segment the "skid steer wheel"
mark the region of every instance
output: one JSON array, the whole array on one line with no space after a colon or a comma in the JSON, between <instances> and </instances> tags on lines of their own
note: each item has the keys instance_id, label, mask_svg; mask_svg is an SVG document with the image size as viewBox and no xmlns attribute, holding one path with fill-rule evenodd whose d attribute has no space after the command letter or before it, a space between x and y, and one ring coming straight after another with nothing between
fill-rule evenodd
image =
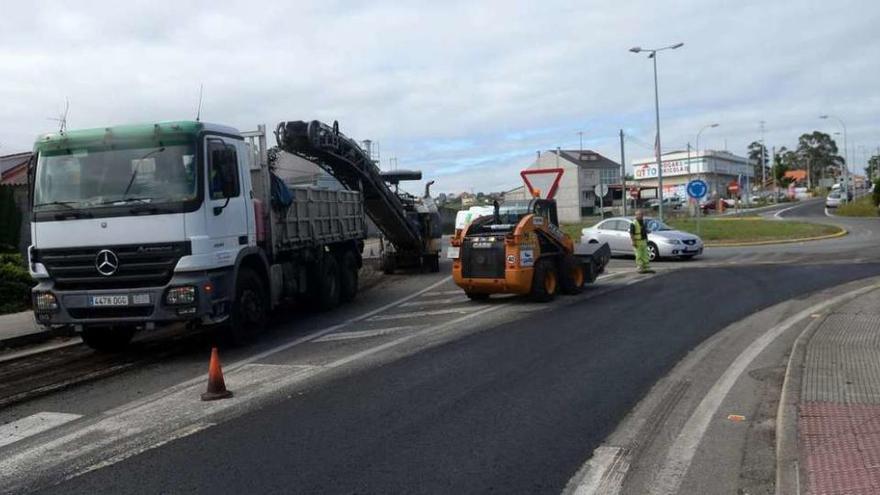
<instances>
[{"instance_id":1,"label":"skid steer wheel","mask_svg":"<svg viewBox=\"0 0 880 495\"><path fill-rule=\"evenodd\" d=\"M580 293L586 281L585 265L575 257L570 255L566 255L561 258L559 270L560 287L564 294L575 294Z\"/></svg>"},{"instance_id":2,"label":"skid steer wheel","mask_svg":"<svg viewBox=\"0 0 880 495\"><path fill-rule=\"evenodd\" d=\"M470 300L475 301L481 301L488 300L490 296L489 294L483 293L467 292L466 290L465 294Z\"/></svg>"},{"instance_id":3,"label":"skid steer wheel","mask_svg":"<svg viewBox=\"0 0 880 495\"><path fill-rule=\"evenodd\" d=\"M240 268L236 284L236 300L232 307L229 319L226 324L229 337L233 345L243 345L250 342L265 329L268 311L268 300L262 279L252 270L248 268Z\"/></svg>"},{"instance_id":4,"label":"skid steer wheel","mask_svg":"<svg viewBox=\"0 0 880 495\"><path fill-rule=\"evenodd\" d=\"M135 327L131 326L95 327L85 326L80 336L85 344L96 351L110 353L121 352L127 348L135 332Z\"/></svg>"},{"instance_id":5,"label":"skid steer wheel","mask_svg":"<svg viewBox=\"0 0 880 495\"><path fill-rule=\"evenodd\" d=\"M536 263L532 282L532 286L530 295L532 299L538 302L547 302L552 300L555 296L558 290L558 278L555 260L551 258L542 258Z\"/></svg>"},{"instance_id":6,"label":"skid steer wheel","mask_svg":"<svg viewBox=\"0 0 880 495\"><path fill-rule=\"evenodd\" d=\"M340 281L341 283L340 292L340 300L344 302L349 302L354 299L358 291L359 275L359 270L354 252L348 251L343 254L340 265L341 265Z\"/></svg>"}]
</instances>

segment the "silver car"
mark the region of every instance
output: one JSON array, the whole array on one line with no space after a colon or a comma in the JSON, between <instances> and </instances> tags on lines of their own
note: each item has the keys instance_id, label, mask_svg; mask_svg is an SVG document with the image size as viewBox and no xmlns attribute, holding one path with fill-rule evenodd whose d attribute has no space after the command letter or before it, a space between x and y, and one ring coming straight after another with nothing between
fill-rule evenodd
<instances>
[{"instance_id":1,"label":"silver car","mask_svg":"<svg viewBox=\"0 0 880 495\"><path fill-rule=\"evenodd\" d=\"M695 235L673 229L657 219L645 217L644 221L648 230L648 248L650 259L655 260L666 257L677 257L683 259L689 259L703 253L703 241ZM591 227L582 229L581 243L596 243L607 242L613 255L634 255L629 230L634 218L630 217L615 217L603 221Z\"/></svg>"}]
</instances>

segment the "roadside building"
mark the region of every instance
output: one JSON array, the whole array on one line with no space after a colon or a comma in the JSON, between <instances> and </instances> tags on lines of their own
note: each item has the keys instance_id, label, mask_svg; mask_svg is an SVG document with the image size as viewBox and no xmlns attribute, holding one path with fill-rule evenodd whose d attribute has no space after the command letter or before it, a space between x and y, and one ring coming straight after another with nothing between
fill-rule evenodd
<instances>
[{"instance_id":1,"label":"roadside building","mask_svg":"<svg viewBox=\"0 0 880 495\"><path fill-rule=\"evenodd\" d=\"M686 184L693 179L704 179L709 185L708 197L728 197L728 186L738 182L741 191L748 191L754 175L754 168L747 158L735 155L727 151L705 150L699 152L675 151L662 154L663 180L663 197L675 196L687 201ZM658 186L658 172L655 157L633 159L633 174L636 185L643 188Z\"/></svg>"},{"instance_id":2,"label":"roadside building","mask_svg":"<svg viewBox=\"0 0 880 495\"><path fill-rule=\"evenodd\" d=\"M23 152L9 155L0 156L0 187L8 187L12 189L14 203L22 215L20 230L19 251L24 254L30 242L30 224L29 220L30 212L28 201L28 165L32 152Z\"/></svg>"},{"instance_id":3,"label":"roadside building","mask_svg":"<svg viewBox=\"0 0 880 495\"><path fill-rule=\"evenodd\" d=\"M551 150L540 155L527 169L562 168L563 173L555 196L559 220L562 224L579 222L582 218L598 214L598 199L596 195L596 187L600 184L610 185L621 183L620 164L592 150ZM505 193L505 199L525 198L527 194L524 188L516 188Z\"/></svg>"},{"instance_id":4,"label":"roadside building","mask_svg":"<svg viewBox=\"0 0 880 495\"><path fill-rule=\"evenodd\" d=\"M804 170L789 170L784 173L784 177L791 180L791 183L797 186L805 186L807 183L807 172Z\"/></svg>"}]
</instances>

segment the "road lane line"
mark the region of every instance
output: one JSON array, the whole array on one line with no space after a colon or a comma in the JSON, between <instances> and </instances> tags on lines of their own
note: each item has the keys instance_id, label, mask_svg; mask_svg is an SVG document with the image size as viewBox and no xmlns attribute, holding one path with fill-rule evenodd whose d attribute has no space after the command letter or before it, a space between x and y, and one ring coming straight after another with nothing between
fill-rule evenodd
<instances>
[{"instance_id":1,"label":"road lane line","mask_svg":"<svg viewBox=\"0 0 880 495\"><path fill-rule=\"evenodd\" d=\"M446 296L448 295L459 295L463 293L463 290L459 289L459 290L438 291L421 294L424 297Z\"/></svg>"},{"instance_id":2,"label":"road lane line","mask_svg":"<svg viewBox=\"0 0 880 495\"><path fill-rule=\"evenodd\" d=\"M80 418L83 415L65 413L49 412L40 412L13 422L0 426L0 448L8 445Z\"/></svg>"},{"instance_id":3,"label":"road lane line","mask_svg":"<svg viewBox=\"0 0 880 495\"><path fill-rule=\"evenodd\" d=\"M313 341L314 342L331 342L335 341L356 339L380 336L403 331L423 328L425 325L406 325L402 326L390 327L376 329L335 333L327 335Z\"/></svg>"},{"instance_id":4,"label":"road lane line","mask_svg":"<svg viewBox=\"0 0 880 495\"><path fill-rule=\"evenodd\" d=\"M778 211L774 214L774 218L781 219L781 214L799 207L799 206L803 206L798 204Z\"/></svg>"},{"instance_id":5,"label":"road lane line","mask_svg":"<svg viewBox=\"0 0 880 495\"><path fill-rule=\"evenodd\" d=\"M464 291L457 291L457 293L460 297L437 299L419 300L403 303L398 307L410 307L425 306L445 304L463 303L469 301L464 295Z\"/></svg>"},{"instance_id":6,"label":"road lane line","mask_svg":"<svg viewBox=\"0 0 880 495\"><path fill-rule=\"evenodd\" d=\"M650 494L663 494L678 493L682 482L690 467L699 445L712 420L716 415L721 403L750 364L771 344L786 331L799 322L836 304L880 288L880 283L868 286L845 293L805 309L790 317L768 330L740 353L708 392L691 415L668 452L665 463L651 486Z\"/></svg>"},{"instance_id":7,"label":"road lane line","mask_svg":"<svg viewBox=\"0 0 880 495\"><path fill-rule=\"evenodd\" d=\"M374 322L379 321L387 321L400 319L419 318L423 317L444 315L451 314L466 314L479 309L479 306L472 306L468 307L462 307L436 310L398 313L387 314L383 315L376 315L366 319L366 321Z\"/></svg>"}]
</instances>

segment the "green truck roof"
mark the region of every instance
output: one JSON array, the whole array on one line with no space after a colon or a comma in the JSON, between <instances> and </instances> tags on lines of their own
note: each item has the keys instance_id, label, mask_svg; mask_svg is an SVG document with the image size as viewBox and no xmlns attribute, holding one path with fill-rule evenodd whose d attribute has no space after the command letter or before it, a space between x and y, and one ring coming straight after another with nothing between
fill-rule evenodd
<instances>
[{"instance_id":1,"label":"green truck roof","mask_svg":"<svg viewBox=\"0 0 880 495\"><path fill-rule=\"evenodd\" d=\"M80 149L104 149L123 148L135 146L155 146L191 143L200 132L206 127L204 123L193 121L174 121L157 123L124 125L50 133L38 136L34 146L34 152L47 152L68 150L73 148Z\"/></svg>"}]
</instances>

